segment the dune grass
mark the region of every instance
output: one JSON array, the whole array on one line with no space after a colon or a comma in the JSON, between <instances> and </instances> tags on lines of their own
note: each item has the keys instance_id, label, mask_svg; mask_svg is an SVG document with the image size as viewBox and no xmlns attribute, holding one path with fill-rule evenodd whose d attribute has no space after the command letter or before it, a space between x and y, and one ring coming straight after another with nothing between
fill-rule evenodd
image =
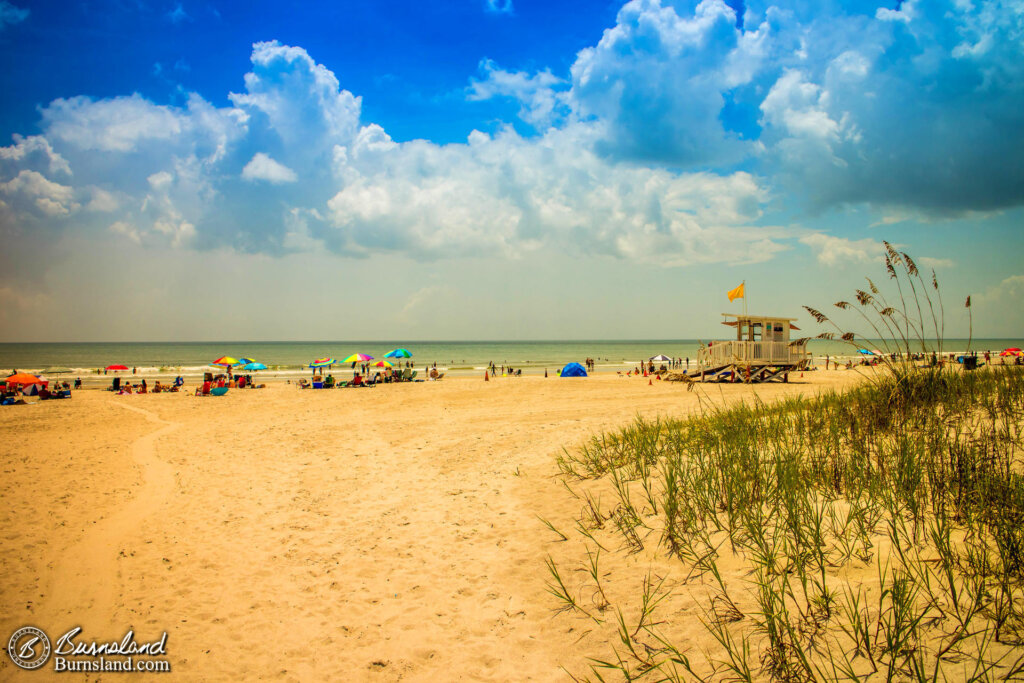
<instances>
[{"instance_id":1,"label":"dune grass","mask_svg":"<svg viewBox=\"0 0 1024 683\"><path fill-rule=\"evenodd\" d=\"M708 405L697 417L637 422L618 432L599 436L557 460L568 489L585 501L575 529L588 548L579 577L601 594L585 603L553 560L549 560L550 588L560 608L599 623L615 623L618 636L610 655L589 662L594 679L785 681L1005 680L1024 679L1024 473L1021 438L1024 425L1024 368L1010 366L970 371L909 362L914 336L923 338L926 324L908 317L895 328L893 347L900 353L853 390L767 404L757 401L725 408ZM638 623L630 625L605 593L597 563L608 547L620 555L656 551L676 564L689 581L703 581L711 591L699 617L715 646L695 651L666 637L679 615L655 613L668 594L664 579L643 576ZM572 481L603 481L612 501L573 491ZM899 318L880 303L869 320L877 328ZM742 562L741 579L723 580L722 562L733 564ZM612 531L621 542L609 543Z\"/></svg>"}]
</instances>

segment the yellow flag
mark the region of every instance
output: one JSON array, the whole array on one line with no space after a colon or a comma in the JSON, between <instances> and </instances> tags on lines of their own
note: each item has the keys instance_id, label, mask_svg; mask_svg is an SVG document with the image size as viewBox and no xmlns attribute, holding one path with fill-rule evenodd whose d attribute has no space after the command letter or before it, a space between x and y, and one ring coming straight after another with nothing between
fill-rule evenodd
<instances>
[{"instance_id":1,"label":"yellow flag","mask_svg":"<svg viewBox=\"0 0 1024 683\"><path fill-rule=\"evenodd\" d=\"M744 290L745 284L741 284L741 285L734 289L728 292L727 296L728 296L730 302L738 298L744 298Z\"/></svg>"}]
</instances>

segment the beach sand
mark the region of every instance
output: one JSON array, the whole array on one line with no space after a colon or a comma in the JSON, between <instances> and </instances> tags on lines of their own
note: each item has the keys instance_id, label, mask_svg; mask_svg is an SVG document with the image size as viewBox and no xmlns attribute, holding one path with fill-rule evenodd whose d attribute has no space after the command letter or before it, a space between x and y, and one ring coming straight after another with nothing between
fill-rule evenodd
<instances>
[{"instance_id":1,"label":"beach sand","mask_svg":"<svg viewBox=\"0 0 1024 683\"><path fill-rule=\"evenodd\" d=\"M186 394L116 396L104 391L77 391L74 398L0 410L3 514L0 541L0 638L25 625L39 626L53 638L78 625L87 639L119 640L130 627L140 642L168 633L169 680L566 680L566 671L585 673L585 657L608 655L608 634L578 617L555 613L544 558L578 556L537 518L568 526L581 508L561 483L555 460L562 448L576 448L592 435L628 424L635 416L682 415L698 409L698 396L716 402L812 393L857 382L856 371L816 371L785 385L705 385L697 392L682 384L606 375L583 379L458 379L350 390L308 391L281 384L262 390L233 390L224 398L199 398ZM5 655L0 662L0 679L37 681L82 674L20 671ZM672 627L705 640L697 616L679 613ZM88 680L132 680L136 675L90 674ZM609 560L618 563L658 561L620 554Z\"/></svg>"}]
</instances>

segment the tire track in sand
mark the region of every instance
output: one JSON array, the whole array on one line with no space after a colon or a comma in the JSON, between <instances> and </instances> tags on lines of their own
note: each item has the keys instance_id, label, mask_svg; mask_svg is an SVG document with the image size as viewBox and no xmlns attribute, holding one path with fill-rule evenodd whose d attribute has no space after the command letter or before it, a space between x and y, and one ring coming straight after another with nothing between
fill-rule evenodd
<instances>
[{"instance_id":1,"label":"tire track in sand","mask_svg":"<svg viewBox=\"0 0 1024 683\"><path fill-rule=\"evenodd\" d=\"M156 513L171 496L175 483L173 466L157 458L155 443L160 437L178 427L179 423L163 421L151 411L123 403L116 403L123 408L141 414L149 421L164 426L137 439L131 446L132 459L138 465L142 481L128 502L87 529L79 541L65 549L52 563L56 568L48 602L52 618L63 621L69 618L74 624L89 628L125 628L125 624L114 624L119 608L123 582L118 561L119 551L126 539L138 533L144 521Z\"/></svg>"}]
</instances>

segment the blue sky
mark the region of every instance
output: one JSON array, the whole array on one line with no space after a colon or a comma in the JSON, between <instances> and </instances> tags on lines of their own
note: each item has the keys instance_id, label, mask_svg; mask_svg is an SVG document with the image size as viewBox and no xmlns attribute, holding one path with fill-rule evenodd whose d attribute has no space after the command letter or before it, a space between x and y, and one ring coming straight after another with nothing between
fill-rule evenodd
<instances>
[{"instance_id":1,"label":"blue sky","mask_svg":"<svg viewBox=\"0 0 1024 683\"><path fill-rule=\"evenodd\" d=\"M884 280L881 240L891 241L937 272L947 294L952 335L968 331L960 302L973 293L976 335L1019 336L1024 332L1024 209L1024 1L857 2L836 0L563 2L464 0L440 3L145 2L128 0L70 3L0 0L0 86L5 94L0 109L0 340L599 338L709 337L728 305L723 292L746 279L752 310L798 316L802 303L825 309L870 276Z\"/></svg>"}]
</instances>

